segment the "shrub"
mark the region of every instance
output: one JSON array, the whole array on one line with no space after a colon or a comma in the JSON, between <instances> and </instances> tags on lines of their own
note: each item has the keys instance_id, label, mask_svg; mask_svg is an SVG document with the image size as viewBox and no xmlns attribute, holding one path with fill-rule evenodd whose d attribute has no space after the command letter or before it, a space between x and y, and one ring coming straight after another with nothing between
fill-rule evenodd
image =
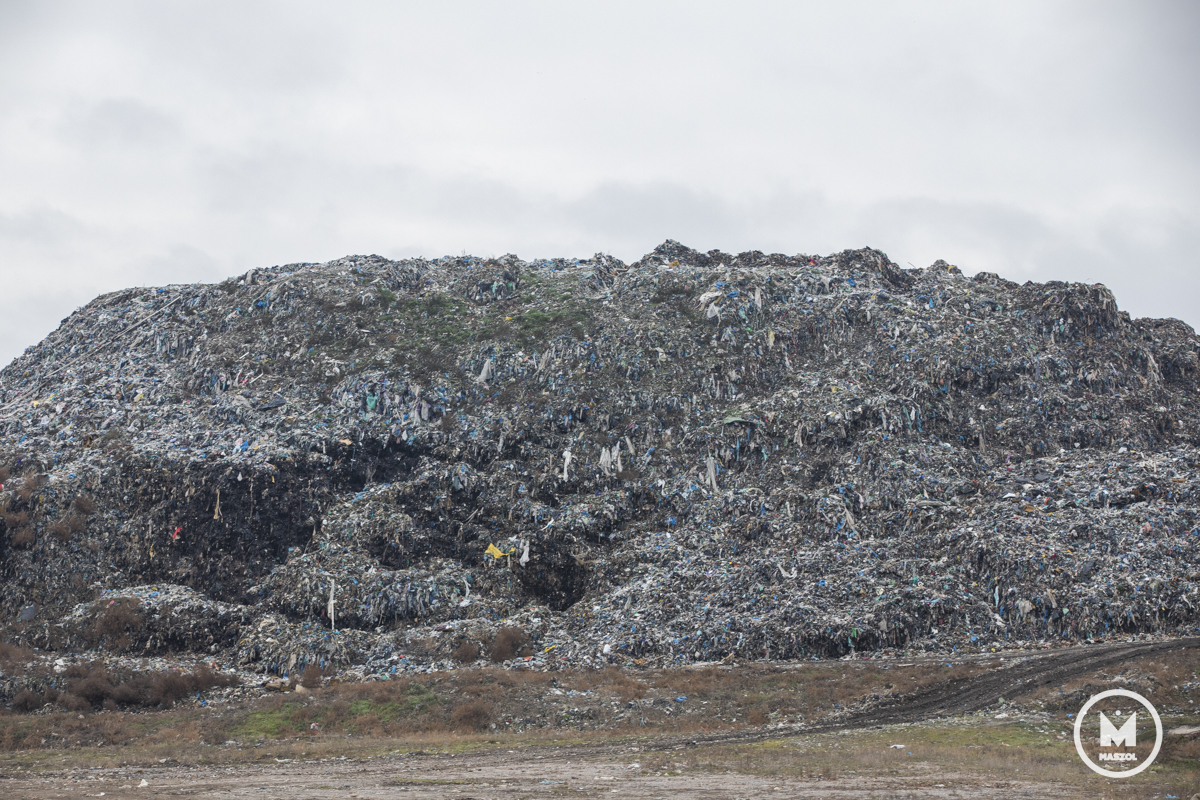
<instances>
[{"instance_id":1,"label":"shrub","mask_svg":"<svg viewBox=\"0 0 1200 800\"><path fill-rule=\"evenodd\" d=\"M60 694L55 704L67 711L74 712L82 712L91 710L91 705L84 699L70 693Z\"/></svg>"},{"instance_id":2,"label":"shrub","mask_svg":"<svg viewBox=\"0 0 1200 800\"><path fill-rule=\"evenodd\" d=\"M146 706L157 705L153 700L152 683L148 677L141 676L117 685L112 693L111 698L119 706Z\"/></svg>"},{"instance_id":3,"label":"shrub","mask_svg":"<svg viewBox=\"0 0 1200 800\"><path fill-rule=\"evenodd\" d=\"M307 689L315 689L320 687L323 675L323 671L315 664L309 664L303 671L300 677L299 684Z\"/></svg>"},{"instance_id":4,"label":"shrub","mask_svg":"<svg viewBox=\"0 0 1200 800\"><path fill-rule=\"evenodd\" d=\"M140 601L135 598L115 598L106 604L101 600L92 604L94 612L90 626L82 633L89 646L97 646L103 643L114 645L120 650L129 646L131 641L130 634L139 631L144 623L139 609Z\"/></svg>"},{"instance_id":5,"label":"shrub","mask_svg":"<svg viewBox=\"0 0 1200 800\"><path fill-rule=\"evenodd\" d=\"M8 467L0 466L0 484L1 484L7 481L10 475L10 471Z\"/></svg>"},{"instance_id":6,"label":"shrub","mask_svg":"<svg viewBox=\"0 0 1200 800\"><path fill-rule=\"evenodd\" d=\"M36 710L40 708L44 705L43 696L26 689L17 694L12 703L12 708L15 712L22 713L28 713Z\"/></svg>"},{"instance_id":7,"label":"shrub","mask_svg":"<svg viewBox=\"0 0 1200 800\"><path fill-rule=\"evenodd\" d=\"M95 502L89 497L83 495L79 495L74 498L72 505L77 512L84 515L92 515L95 511Z\"/></svg>"},{"instance_id":8,"label":"shrub","mask_svg":"<svg viewBox=\"0 0 1200 800\"><path fill-rule=\"evenodd\" d=\"M240 680L237 676L216 672L206 666L202 666L189 676L196 691L204 691L216 687L231 687L240 685Z\"/></svg>"},{"instance_id":9,"label":"shrub","mask_svg":"<svg viewBox=\"0 0 1200 800\"><path fill-rule=\"evenodd\" d=\"M28 524L29 518L28 512L23 511L18 512L8 512L3 515L6 526L9 530L15 530L23 527Z\"/></svg>"},{"instance_id":10,"label":"shrub","mask_svg":"<svg viewBox=\"0 0 1200 800\"><path fill-rule=\"evenodd\" d=\"M13 546L23 548L31 546L36 539L36 532L30 525L19 529L14 532L12 536L12 542Z\"/></svg>"},{"instance_id":11,"label":"shrub","mask_svg":"<svg viewBox=\"0 0 1200 800\"><path fill-rule=\"evenodd\" d=\"M73 532L78 532L84 530L86 526L86 520L81 515L73 514L66 517L66 522L70 531Z\"/></svg>"},{"instance_id":12,"label":"shrub","mask_svg":"<svg viewBox=\"0 0 1200 800\"><path fill-rule=\"evenodd\" d=\"M451 717L452 725L456 731L476 731L484 729L492 720L493 714L491 706L483 700L475 699L459 705L452 710Z\"/></svg>"},{"instance_id":13,"label":"shrub","mask_svg":"<svg viewBox=\"0 0 1200 800\"><path fill-rule=\"evenodd\" d=\"M514 627L504 627L497 632L490 646L489 655L492 661L497 662L506 661L518 655L527 655L530 642L528 635L522 629Z\"/></svg>"},{"instance_id":14,"label":"shrub","mask_svg":"<svg viewBox=\"0 0 1200 800\"><path fill-rule=\"evenodd\" d=\"M456 662L463 664L467 663L471 663L478 659L480 655L480 648L478 644L469 640L464 640L452 651L452 656Z\"/></svg>"},{"instance_id":15,"label":"shrub","mask_svg":"<svg viewBox=\"0 0 1200 800\"><path fill-rule=\"evenodd\" d=\"M115 687L111 698L119 707L169 707L187 694L185 682L175 673L164 672L157 675L143 675L135 677Z\"/></svg>"},{"instance_id":16,"label":"shrub","mask_svg":"<svg viewBox=\"0 0 1200 800\"><path fill-rule=\"evenodd\" d=\"M38 492L46 484L46 475L31 471L26 474L17 490L17 496L22 500L28 503L34 494Z\"/></svg>"},{"instance_id":17,"label":"shrub","mask_svg":"<svg viewBox=\"0 0 1200 800\"><path fill-rule=\"evenodd\" d=\"M12 672L19 666L24 664L33 659L34 655L33 651L19 646L7 643L0 643L0 666L6 671Z\"/></svg>"},{"instance_id":18,"label":"shrub","mask_svg":"<svg viewBox=\"0 0 1200 800\"><path fill-rule=\"evenodd\" d=\"M82 699L93 707L97 707L112 696L115 688L101 669L100 670L85 678L72 682L68 687L68 692L73 695Z\"/></svg>"},{"instance_id":19,"label":"shrub","mask_svg":"<svg viewBox=\"0 0 1200 800\"><path fill-rule=\"evenodd\" d=\"M66 517L62 517L51 524L48 531L62 542L69 541L72 531L70 526Z\"/></svg>"},{"instance_id":20,"label":"shrub","mask_svg":"<svg viewBox=\"0 0 1200 800\"><path fill-rule=\"evenodd\" d=\"M193 683L180 673L165 671L160 673L151 680L154 688L154 695L158 700L158 706L169 707L176 702L193 693L192 688Z\"/></svg>"},{"instance_id":21,"label":"shrub","mask_svg":"<svg viewBox=\"0 0 1200 800\"><path fill-rule=\"evenodd\" d=\"M199 694L216 686L228 686L237 685L238 681L236 677L221 674L204 667L192 673L184 673L167 670L161 672L137 675L111 686L110 691L102 698L97 686L87 683L102 678L108 680L102 671L93 672L89 677L71 686L71 691L95 705L126 707L169 708L181 699Z\"/></svg>"}]
</instances>

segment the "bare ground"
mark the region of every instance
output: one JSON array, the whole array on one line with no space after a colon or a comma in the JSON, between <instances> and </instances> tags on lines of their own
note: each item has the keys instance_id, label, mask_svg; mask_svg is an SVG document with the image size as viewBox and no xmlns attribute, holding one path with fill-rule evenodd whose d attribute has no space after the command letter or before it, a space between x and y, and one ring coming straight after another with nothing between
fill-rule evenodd
<instances>
[{"instance_id":1,"label":"bare ground","mask_svg":"<svg viewBox=\"0 0 1200 800\"><path fill-rule=\"evenodd\" d=\"M1171 738L1153 769L1127 781L1104 780L1088 773L1073 752L1066 709L1118 672L1146 677L1146 690L1172 724L1196 722L1195 708L1179 686L1197 677L1199 639L1120 643L1027 654L997 654L978 657L972 671L952 670L946 679L916 683L913 690L861 701L802 725L775 724L706 731L693 720L678 719L679 729L568 731L532 733L432 734L400 740L377 737L266 741L259 746L223 747L181 741L170 751L160 742L152 746L28 750L0 754L0 796L7 798L134 797L327 798L562 798L616 796L642 798L691 796L696 798L1111 797L1189 797L1200 789L1200 743L1195 736ZM933 661L893 666L938 674ZM997 714L1002 697L1007 714Z\"/></svg>"},{"instance_id":2,"label":"bare ground","mask_svg":"<svg viewBox=\"0 0 1200 800\"><path fill-rule=\"evenodd\" d=\"M538 754L495 752L450 756L413 756L307 764L252 765L231 769L218 767L109 770L47 774L28 779L12 778L0 786L6 797L35 799L76 797L315 798L347 797L370 798L582 798L614 796L640 798L690 797L697 798L771 797L776 798L931 798L1004 797L1056 798L1093 796L1067 784L1043 781L1027 782L916 770L919 774L891 776L800 777L690 771L667 774L643 774L639 762L589 758L586 752L568 750ZM143 779L149 785L137 789Z\"/></svg>"}]
</instances>

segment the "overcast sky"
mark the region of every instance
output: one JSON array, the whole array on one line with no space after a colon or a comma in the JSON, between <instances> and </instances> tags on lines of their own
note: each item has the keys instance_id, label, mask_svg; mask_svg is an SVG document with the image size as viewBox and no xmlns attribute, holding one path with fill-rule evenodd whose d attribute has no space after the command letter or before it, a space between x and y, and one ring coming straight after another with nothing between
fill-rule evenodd
<instances>
[{"instance_id":1,"label":"overcast sky","mask_svg":"<svg viewBox=\"0 0 1200 800\"><path fill-rule=\"evenodd\" d=\"M8 362L95 295L129 286L217 280L259 266L373 253L393 257L455 254L587 257L600 250L632 261L669 237L701 250L823 253L870 245L905 265L927 266L938 258L1019 281L1059 279L1106 283L1134 316L1175 316L1200 326L1200 2L815 3L491 2L478 3L0 2L0 365Z\"/></svg>"}]
</instances>

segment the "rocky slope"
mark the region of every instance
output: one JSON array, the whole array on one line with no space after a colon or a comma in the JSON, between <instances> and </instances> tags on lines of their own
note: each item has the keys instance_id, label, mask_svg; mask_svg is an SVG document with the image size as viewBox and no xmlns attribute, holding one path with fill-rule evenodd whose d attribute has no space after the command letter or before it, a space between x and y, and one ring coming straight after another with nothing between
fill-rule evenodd
<instances>
[{"instance_id":1,"label":"rocky slope","mask_svg":"<svg viewBox=\"0 0 1200 800\"><path fill-rule=\"evenodd\" d=\"M311 663L389 672L444 663L465 642L487 642L500 625L523 628L535 664L821 657L892 647L975 648L1197 629L1197 336L1179 320L1131 320L1103 285L1013 283L985 272L970 279L948 264L905 270L869 248L826 256L699 253L669 240L639 261L448 258L394 262L374 256L260 269L224 283L134 290L98 297L0 373L0 466L4 467L0 578L4 638L48 649L96 648L138 654L196 650L282 674Z\"/></svg>"}]
</instances>

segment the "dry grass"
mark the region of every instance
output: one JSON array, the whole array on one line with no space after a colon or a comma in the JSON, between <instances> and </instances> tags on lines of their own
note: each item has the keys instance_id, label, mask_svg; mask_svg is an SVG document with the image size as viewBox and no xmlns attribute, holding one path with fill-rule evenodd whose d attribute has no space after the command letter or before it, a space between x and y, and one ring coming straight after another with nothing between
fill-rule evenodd
<instances>
[{"instance_id":1,"label":"dry grass","mask_svg":"<svg viewBox=\"0 0 1200 800\"><path fill-rule=\"evenodd\" d=\"M502 699L509 697L523 697L540 692L542 688L555 682L562 683L562 675L524 670L508 670L500 668L459 670L449 681L449 686L442 680L431 681L431 685L435 690L440 689L453 688L460 694L478 696L487 695Z\"/></svg>"},{"instance_id":2,"label":"dry grass","mask_svg":"<svg viewBox=\"0 0 1200 800\"><path fill-rule=\"evenodd\" d=\"M949 722L880 730L866 730L740 745L713 745L683 751L673 750L648 754L640 760L645 773L677 773L687 771L728 772L805 780L863 779L875 777L913 776L927 780L933 776L946 787L968 790L981 778L1025 785L1041 783L1062 786L1064 795L1133 798L1172 795L1190 798L1200 774L1194 753L1189 758L1181 747L1167 743L1154 767L1156 774L1139 781L1109 781L1094 775L1081 764L1069 740L1048 741L1035 724L996 724L989 720L976 720L970 723Z\"/></svg>"},{"instance_id":3,"label":"dry grass","mask_svg":"<svg viewBox=\"0 0 1200 800\"><path fill-rule=\"evenodd\" d=\"M1130 798L1165 796L1190 797L1199 775L1195 761L1189 763L1164 750L1153 774L1134 782L1103 781L1085 770L1068 746L1040 746L1029 729L1019 725L997 725L985 720L865 731L745 744L721 744L679 748L678 739L630 738L619 732L577 733L565 738L561 732L538 730L513 735L490 729L490 724L458 731L445 727L387 737L360 725L351 738L327 723L282 737L252 738L260 729L248 726L242 709L223 716L198 711L87 715L83 721L64 713L21 717L58 742L54 749L43 747L0 755L0 764L37 770L151 764L168 758L183 765L273 763L275 759L314 760L325 758L377 756L398 750L433 754L502 753L502 761L530 759L533 754L583 763L611 760L614 746L639 752L619 757L622 762L637 761L642 776L706 772L786 779L790 785L833 780L904 779L916 797L922 788L942 783L951 796L972 796L980 789L1037 785L1061 787L1063 796ZM270 707L320 721L321 709L276 697ZM231 726L227 718L240 715L241 723ZM235 745L212 747L234 738ZM0 723L0 746L6 732Z\"/></svg>"},{"instance_id":4,"label":"dry grass","mask_svg":"<svg viewBox=\"0 0 1200 800\"><path fill-rule=\"evenodd\" d=\"M599 691L605 697L611 696L625 702L645 697L650 685L646 682L625 671L615 667L611 667L602 671L591 673L584 673L575 684L576 688L583 691Z\"/></svg>"},{"instance_id":5,"label":"dry grass","mask_svg":"<svg viewBox=\"0 0 1200 800\"><path fill-rule=\"evenodd\" d=\"M408 641L407 645L409 650L415 654L432 657L437 657L439 654L439 647L440 643L436 638L430 637L425 638L418 638Z\"/></svg>"},{"instance_id":6,"label":"dry grass","mask_svg":"<svg viewBox=\"0 0 1200 800\"><path fill-rule=\"evenodd\" d=\"M1162 712L1195 710L1196 706L1191 701L1196 698L1180 690L1180 685L1200 680L1200 662L1193 651L1184 650L1134 659L1094 674L1073 679L1061 685L1016 696L1019 701L1052 711L1063 713L1075 713L1091 695L1104 689L1112 688L1111 681L1120 679L1120 685L1140 693L1148 699Z\"/></svg>"},{"instance_id":7,"label":"dry grass","mask_svg":"<svg viewBox=\"0 0 1200 800\"><path fill-rule=\"evenodd\" d=\"M363 755L400 747L465 748L499 740L504 747L569 740L582 746L635 736L643 744L657 735L732 730L778 722L816 721L831 710L886 691L911 692L933 683L998 667L995 662L948 667L936 664L907 665L860 662L641 670L615 668L550 672L490 667L435 673L421 678L315 687L307 694L286 693L219 704L206 709L142 705L138 713L118 712L121 680L82 669L63 674L64 694L53 700L53 710L30 714L0 713L0 749L36 751L68 747L91 764L113 744L115 758L133 759L149 753L230 762L323 755ZM1064 712L1025 723L987 717L750 745L714 746L639 755L646 771L714 770L815 779L877 775L945 775L950 786L956 775L1010 781L1064 781L1084 791L1092 789L1068 739L1071 722ZM1160 754L1162 772L1152 779L1184 798L1183 784L1200 780L1200 741L1173 736ZM1166 687L1193 680L1198 665L1174 656L1122 664L1122 674L1149 675ZM19 701L21 709L40 710L48 700L34 692ZM245 747L200 747L231 740ZM80 749L103 744L103 751Z\"/></svg>"}]
</instances>

